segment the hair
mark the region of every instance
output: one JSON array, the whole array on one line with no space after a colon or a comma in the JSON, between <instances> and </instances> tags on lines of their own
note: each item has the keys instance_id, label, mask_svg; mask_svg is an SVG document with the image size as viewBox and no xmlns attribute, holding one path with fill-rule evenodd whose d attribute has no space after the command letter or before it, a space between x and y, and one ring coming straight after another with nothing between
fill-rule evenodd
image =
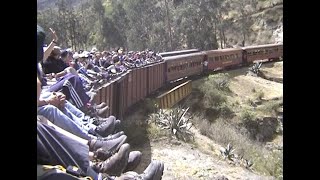
<instances>
[{"instance_id":1,"label":"hair","mask_svg":"<svg viewBox=\"0 0 320 180\"><path fill-rule=\"evenodd\" d=\"M37 25L37 62L41 62L43 59L43 53L44 55L43 49L45 38L45 33L42 27L41 27Z\"/></svg>"},{"instance_id":2,"label":"hair","mask_svg":"<svg viewBox=\"0 0 320 180\"><path fill-rule=\"evenodd\" d=\"M63 51L60 56L62 57L60 58L66 58L68 56L69 52L67 51Z\"/></svg>"}]
</instances>

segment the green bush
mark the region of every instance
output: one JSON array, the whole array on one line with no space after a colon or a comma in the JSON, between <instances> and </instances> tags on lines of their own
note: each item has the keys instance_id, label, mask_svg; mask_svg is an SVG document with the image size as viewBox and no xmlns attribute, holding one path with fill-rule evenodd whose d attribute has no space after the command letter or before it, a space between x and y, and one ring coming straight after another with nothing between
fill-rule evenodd
<instances>
[{"instance_id":1,"label":"green bush","mask_svg":"<svg viewBox=\"0 0 320 180\"><path fill-rule=\"evenodd\" d=\"M199 88L201 95L202 93L201 103L203 108L206 109L206 113L211 120L216 118L217 117L221 116L223 117L227 117L233 113L232 108L231 110L230 106L227 102L227 94L231 92L229 88L230 79L228 74L223 73L219 73L219 74L210 75Z\"/></svg>"}]
</instances>

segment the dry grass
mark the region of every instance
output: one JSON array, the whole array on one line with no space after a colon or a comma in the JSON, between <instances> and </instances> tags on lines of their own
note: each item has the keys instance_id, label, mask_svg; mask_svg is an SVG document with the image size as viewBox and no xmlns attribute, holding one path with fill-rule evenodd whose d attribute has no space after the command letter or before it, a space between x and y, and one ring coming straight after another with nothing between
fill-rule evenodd
<instances>
[{"instance_id":1,"label":"dry grass","mask_svg":"<svg viewBox=\"0 0 320 180\"><path fill-rule=\"evenodd\" d=\"M253 170L261 174L273 176L278 178L282 178L282 172L283 164L282 166L283 157L282 152L270 152L265 149L261 144L250 139L248 132L245 128L237 128L221 119L218 119L216 122L212 123L204 119L204 116L195 116L194 122L196 122L201 134L205 135L219 144L225 147L229 143L233 145L236 148L235 153L253 162ZM243 118L251 119L254 116L249 112L243 113Z\"/></svg>"},{"instance_id":2,"label":"dry grass","mask_svg":"<svg viewBox=\"0 0 320 180\"><path fill-rule=\"evenodd\" d=\"M151 139L158 139L162 137L166 137L170 135L169 131L166 131L157 126L155 123L149 123L147 127L147 134L150 140Z\"/></svg>"},{"instance_id":3,"label":"dry grass","mask_svg":"<svg viewBox=\"0 0 320 180\"><path fill-rule=\"evenodd\" d=\"M270 100L264 103L264 104L258 109L262 111L268 115L274 115L272 116L276 115L278 108L282 106L283 102L283 98L282 97L278 100Z\"/></svg>"}]
</instances>

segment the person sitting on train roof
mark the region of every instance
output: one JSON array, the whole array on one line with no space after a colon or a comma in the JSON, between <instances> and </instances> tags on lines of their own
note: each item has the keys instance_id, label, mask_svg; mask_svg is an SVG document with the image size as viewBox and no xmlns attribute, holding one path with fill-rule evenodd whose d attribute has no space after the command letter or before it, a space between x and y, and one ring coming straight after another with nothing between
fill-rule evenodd
<instances>
[{"instance_id":1,"label":"person sitting on train roof","mask_svg":"<svg viewBox=\"0 0 320 180\"><path fill-rule=\"evenodd\" d=\"M88 104L82 102L81 98L75 98L79 91L75 91L75 89L69 84L75 84L76 80L72 83L68 80L76 79L74 75L70 75L70 77L74 77L68 79L62 83L49 87L49 90L42 91L42 85L40 80L39 82L39 73L37 79L37 85L38 87L37 92L38 98L37 96L38 113L42 114L52 121L58 123L62 128L66 128L73 132L75 132L82 136L88 138L92 138L88 135L88 131L91 130L93 134L105 136L109 134L114 130L115 126L115 119L106 121L106 123L102 124L97 127L89 122L82 122L86 120L83 112L82 112L66 100L67 96L65 94L57 92L60 84L64 84L69 88L64 88L70 91L66 91L75 103L79 107L86 107ZM38 61L42 60L43 53L36 53L42 57L37 57ZM43 52L43 48L40 46L38 46L37 52L39 51ZM101 110L106 113L107 107ZM42 42L39 41L40 44L44 42L44 38L41 39ZM40 34L37 38L42 34L38 33Z\"/></svg>"},{"instance_id":2,"label":"person sitting on train roof","mask_svg":"<svg viewBox=\"0 0 320 180\"><path fill-rule=\"evenodd\" d=\"M62 165L67 169L68 166L75 166L79 169L80 173L95 179L104 179L108 177L113 179L117 178L114 176L121 176L121 178L131 179L142 178L152 178L157 175L157 179L161 178L163 171L163 163L161 162L153 161L144 172L145 173L139 175L133 171L139 164L141 160L141 151L130 151L130 144L122 144L115 146L113 152L109 152L104 149L104 147L100 148L92 148L90 142L61 129L42 118L38 116L37 127L37 164L41 164ZM100 162L92 162L92 160L98 161Z\"/></svg>"}]
</instances>

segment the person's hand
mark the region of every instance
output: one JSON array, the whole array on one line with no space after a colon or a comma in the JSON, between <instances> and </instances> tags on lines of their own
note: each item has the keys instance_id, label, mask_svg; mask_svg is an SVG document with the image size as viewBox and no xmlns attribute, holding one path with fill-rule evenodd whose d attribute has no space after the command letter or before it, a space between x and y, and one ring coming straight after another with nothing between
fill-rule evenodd
<instances>
[{"instance_id":1,"label":"person's hand","mask_svg":"<svg viewBox=\"0 0 320 180\"><path fill-rule=\"evenodd\" d=\"M51 32L53 40L52 38L52 40L56 42L58 42L58 36L57 36L55 31L51 28L49 28Z\"/></svg>"},{"instance_id":2,"label":"person's hand","mask_svg":"<svg viewBox=\"0 0 320 180\"><path fill-rule=\"evenodd\" d=\"M60 106L60 100L54 91L47 100L46 98L46 102L49 104L59 108Z\"/></svg>"},{"instance_id":3,"label":"person's hand","mask_svg":"<svg viewBox=\"0 0 320 180\"><path fill-rule=\"evenodd\" d=\"M45 77L50 80L52 80L55 76L55 74L53 73L48 73L50 74L46 74Z\"/></svg>"},{"instance_id":4,"label":"person's hand","mask_svg":"<svg viewBox=\"0 0 320 180\"><path fill-rule=\"evenodd\" d=\"M60 101L65 101L66 100L66 96L61 92L56 92L56 96L58 97Z\"/></svg>"},{"instance_id":5,"label":"person's hand","mask_svg":"<svg viewBox=\"0 0 320 180\"><path fill-rule=\"evenodd\" d=\"M66 101L66 97L63 93L59 92L56 92L56 94L60 102L59 104L59 108L64 108Z\"/></svg>"}]
</instances>

